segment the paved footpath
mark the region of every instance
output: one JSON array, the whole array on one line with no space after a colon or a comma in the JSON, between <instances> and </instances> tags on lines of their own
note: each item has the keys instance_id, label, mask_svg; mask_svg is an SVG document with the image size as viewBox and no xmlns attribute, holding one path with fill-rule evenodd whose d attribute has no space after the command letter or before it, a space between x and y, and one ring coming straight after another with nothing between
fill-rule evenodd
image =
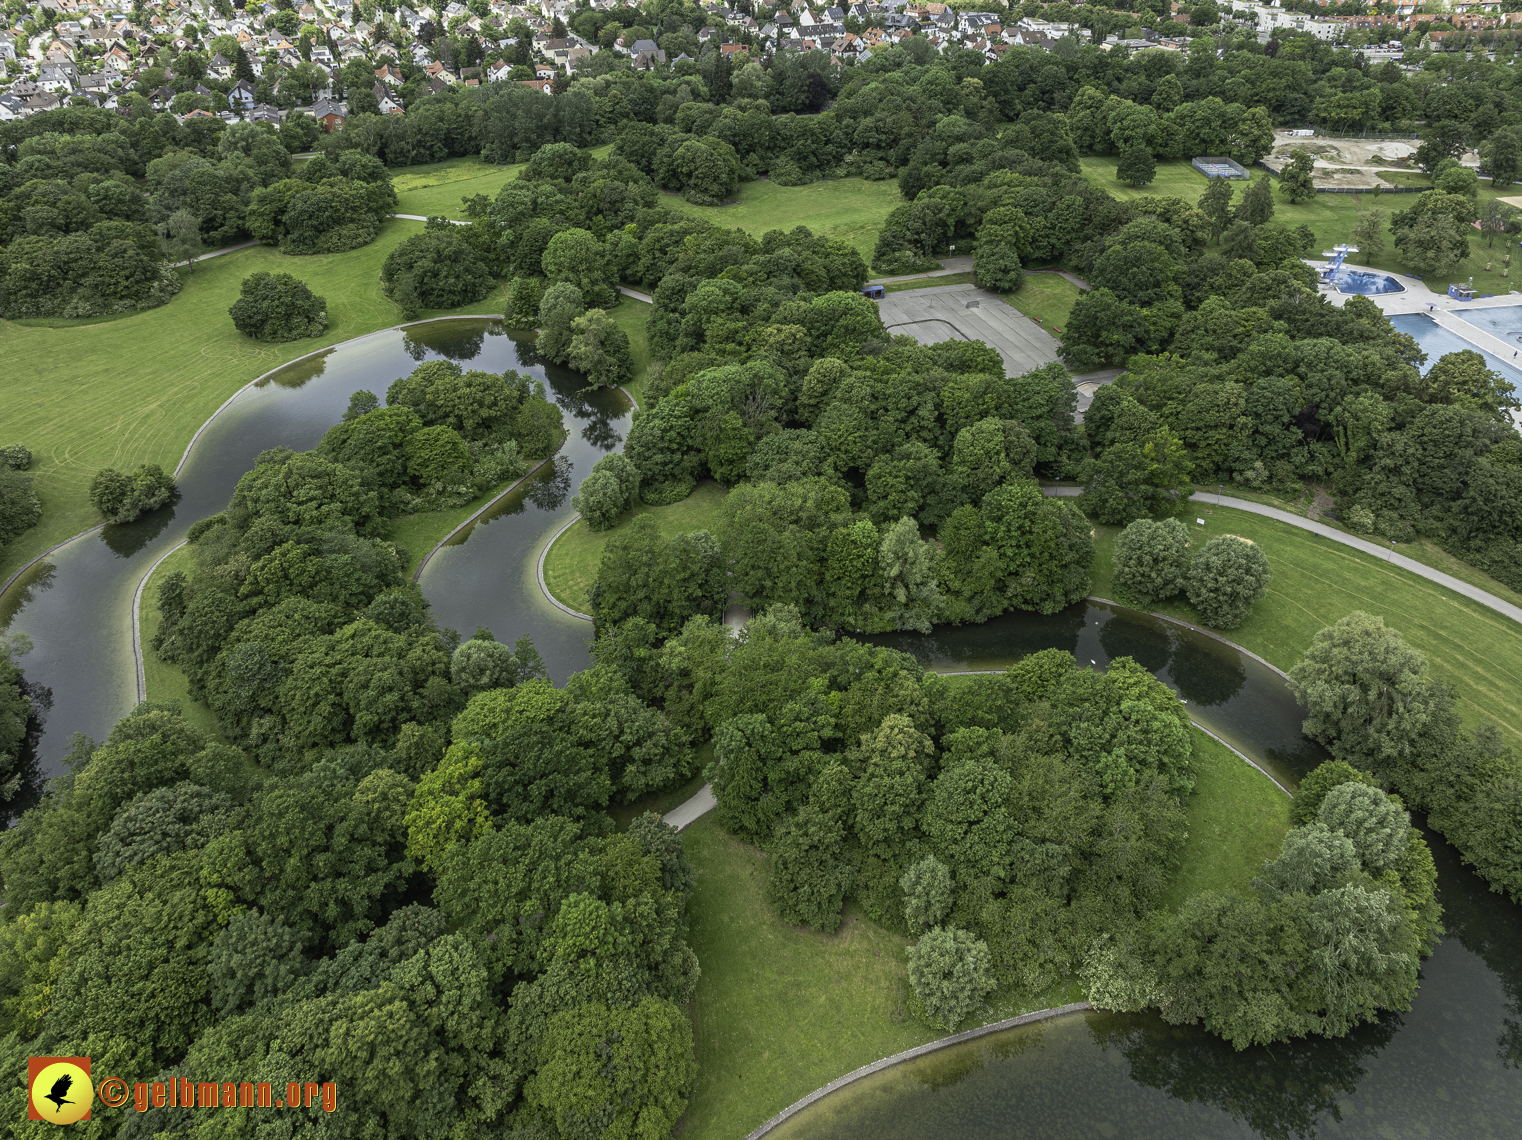
<instances>
[{"instance_id":1,"label":"paved footpath","mask_svg":"<svg viewBox=\"0 0 1522 1140\"><path fill-rule=\"evenodd\" d=\"M664 816L663 821L680 831L717 806L717 801L710 784L705 784L695 795Z\"/></svg>"},{"instance_id":2,"label":"paved footpath","mask_svg":"<svg viewBox=\"0 0 1522 1140\"><path fill-rule=\"evenodd\" d=\"M1189 501L1205 505L1228 507L1283 522L1371 555L1478 602L1522 624L1522 608L1459 579L1392 551L1389 547L1360 538L1279 509L1232 497L1219 496L1206 492L1196 492ZM1059 497L1075 497L1081 493L1082 487L1043 487L1045 495Z\"/></svg>"}]
</instances>

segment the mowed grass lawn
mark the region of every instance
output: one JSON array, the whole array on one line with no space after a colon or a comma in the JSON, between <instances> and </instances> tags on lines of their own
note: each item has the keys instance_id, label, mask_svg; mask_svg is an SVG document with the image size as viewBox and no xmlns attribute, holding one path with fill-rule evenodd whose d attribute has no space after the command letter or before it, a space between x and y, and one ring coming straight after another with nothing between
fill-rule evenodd
<instances>
[{"instance_id":1,"label":"mowed grass lawn","mask_svg":"<svg viewBox=\"0 0 1522 1140\"><path fill-rule=\"evenodd\" d=\"M710 813L682 832L684 847L697 873L688 938L703 970L692 1003L698 1073L682 1130L683 1140L737 1140L810 1091L862 1065L944 1035L908 1016L907 940L880 929L851 904L834 935L783 924L768 898L766 853L727 834Z\"/></svg>"},{"instance_id":2,"label":"mowed grass lawn","mask_svg":"<svg viewBox=\"0 0 1522 1140\"><path fill-rule=\"evenodd\" d=\"M391 168L393 184L398 196L398 213L465 219L461 199L480 194L492 199L506 182L517 178L526 164L492 165L478 156L465 156L430 164ZM612 150L611 143L588 151L596 158L605 157Z\"/></svg>"},{"instance_id":3,"label":"mowed grass lawn","mask_svg":"<svg viewBox=\"0 0 1522 1140\"><path fill-rule=\"evenodd\" d=\"M1294 226L1306 223L1316 235L1317 244L1307 256L1316 258L1339 242L1349 242L1359 213L1372 208L1384 209L1388 215L1410 208L1415 196L1408 194L1319 194L1310 202L1292 205L1279 193L1275 179L1273 219ZM1155 181L1138 189L1115 179L1116 156L1092 156L1081 159L1082 171L1117 199L1127 200L1146 195L1178 196L1193 204L1204 193L1208 181L1185 160L1158 162ZM1444 293L1450 283L1473 281L1481 293L1506 294L1517 278L1502 278L1500 258L1506 253L1504 241L1489 249L1477 233L1471 240L1472 255L1447 278L1424 281L1433 292ZM1385 251L1371 258L1362 253L1352 256L1349 264L1366 265L1397 274L1410 274L1410 270L1396 254L1388 227L1385 233ZM1496 191L1483 179L1479 186L1479 201L1508 194L1506 190ZM1239 203L1248 183L1236 181L1233 203ZM1262 167L1251 170L1253 179L1271 176ZM1425 178L1412 183L1429 189ZM1522 261L1511 267L1522 272Z\"/></svg>"},{"instance_id":4,"label":"mowed grass lawn","mask_svg":"<svg viewBox=\"0 0 1522 1140\"><path fill-rule=\"evenodd\" d=\"M1078 286L1056 273L1026 273L1018 289L1012 292L999 294L1004 301L1028 317L1039 320L1047 330L1053 332L1066 326L1073 306L1082 291Z\"/></svg>"},{"instance_id":5,"label":"mowed grass lawn","mask_svg":"<svg viewBox=\"0 0 1522 1140\"><path fill-rule=\"evenodd\" d=\"M1163 905L1175 909L1193 894L1218 890L1246 893L1265 860L1277 857L1282 838L1289 827L1290 798L1270 778L1198 728L1194 731L1196 785L1187 810L1188 835L1174 880L1163 897Z\"/></svg>"},{"instance_id":6,"label":"mowed grass lawn","mask_svg":"<svg viewBox=\"0 0 1522 1140\"><path fill-rule=\"evenodd\" d=\"M166 306L113 320L90 322L0 322L0 351L5 361L3 437L33 449L35 486L43 505L42 523L0 551L0 582L41 551L101 521L88 499L88 486L98 469L155 463L172 472L197 428L234 392L266 371L311 351L400 323L400 309L382 295L379 276L386 255L405 238L422 230L422 223L389 220L371 245L340 255L289 258L268 247L252 247L199 263L194 273L180 269L185 288ZM257 343L236 333L227 314L245 277L258 270L294 273L328 302L329 327L325 337L275 345ZM500 286L482 300L457 312L502 313L504 294ZM421 318L445 314L427 310Z\"/></svg>"},{"instance_id":7,"label":"mowed grass lawn","mask_svg":"<svg viewBox=\"0 0 1522 1140\"><path fill-rule=\"evenodd\" d=\"M147 700L158 702L177 700L186 719L196 728L217 740L223 739L215 716L206 704L190 699L187 679L179 667L162 662L152 648L151 643L161 624L161 613L158 606L158 587L167 575L176 571L191 575L195 565L194 548L184 544L162 560L153 571L144 589L139 614Z\"/></svg>"},{"instance_id":8,"label":"mowed grass lawn","mask_svg":"<svg viewBox=\"0 0 1522 1140\"><path fill-rule=\"evenodd\" d=\"M1184 518L1199 545L1218 535L1236 534L1256 542L1268 557L1274 577L1244 625L1223 635L1286 671L1299 662L1318 631L1357 609L1376 614L1428 657L1431 673L1453 687L1461 717L1469 724L1495 723L1510 743L1522 745L1522 631L1513 620L1436 584L1329 539L1319 539L1298 528L1237 510L1190 502ZM1118 600L1113 579L1114 542L1120 528L1097 526L1093 594ZM1183 596L1155 607L1161 613L1203 625Z\"/></svg>"},{"instance_id":9,"label":"mowed grass lawn","mask_svg":"<svg viewBox=\"0 0 1522 1140\"><path fill-rule=\"evenodd\" d=\"M563 604L580 612L587 612L590 606L586 593L594 583L602 553L609 539L630 524L627 517L619 526L607 531L593 532L583 520L578 520L554 542L545 561L544 571L545 583L553 596ZM654 518L662 535L667 537L698 530L715 530L721 518L721 504L728 491L718 483L701 483L685 500L659 508L640 504L631 515L648 514Z\"/></svg>"},{"instance_id":10,"label":"mowed grass lawn","mask_svg":"<svg viewBox=\"0 0 1522 1140\"><path fill-rule=\"evenodd\" d=\"M770 230L790 231L800 225L823 237L840 239L854 246L869 265L881 225L889 213L903 202L896 180L868 181L852 178L787 188L765 179L740 184L737 203L716 207L691 205L675 194L663 193L659 204L675 210L699 216L726 228L742 228L758 238Z\"/></svg>"}]
</instances>

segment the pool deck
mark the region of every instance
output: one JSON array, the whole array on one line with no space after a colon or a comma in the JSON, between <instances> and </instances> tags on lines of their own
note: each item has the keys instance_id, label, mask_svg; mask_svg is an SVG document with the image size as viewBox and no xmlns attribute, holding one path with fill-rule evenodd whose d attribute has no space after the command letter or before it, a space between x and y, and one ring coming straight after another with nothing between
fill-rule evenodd
<instances>
[{"instance_id":1,"label":"pool deck","mask_svg":"<svg viewBox=\"0 0 1522 1140\"><path fill-rule=\"evenodd\" d=\"M1405 292L1381 294L1344 294L1332 287L1322 285L1317 289L1335 305L1342 306L1354 295L1363 295L1380 307L1385 316L1413 313L1426 313L1432 305L1439 311L1444 310L1461 311L1467 309L1516 306L1522 305L1522 292L1515 291L1470 301L1460 301L1429 289L1423 281L1394 271L1372 270L1356 264L1346 267L1359 272L1379 273L1394 278L1405 288ZM1319 271L1329 264L1324 260L1305 259L1305 263ZM1515 346L1507 346L1506 352L1508 359ZM1473 326L1466 325L1464 335L1468 336Z\"/></svg>"}]
</instances>

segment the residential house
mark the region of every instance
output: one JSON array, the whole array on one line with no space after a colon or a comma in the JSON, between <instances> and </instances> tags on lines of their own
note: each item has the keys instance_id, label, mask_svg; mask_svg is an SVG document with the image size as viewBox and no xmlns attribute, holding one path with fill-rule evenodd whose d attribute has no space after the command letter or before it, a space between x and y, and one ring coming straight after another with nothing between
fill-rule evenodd
<instances>
[{"instance_id":1,"label":"residential house","mask_svg":"<svg viewBox=\"0 0 1522 1140\"><path fill-rule=\"evenodd\" d=\"M488 81L493 82L501 81L509 78L512 68L506 61L499 59L486 66L486 77Z\"/></svg>"},{"instance_id":2,"label":"residential house","mask_svg":"<svg viewBox=\"0 0 1522 1140\"><path fill-rule=\"evenodd\" d=\"M345 123L347 116L347 108L345 103L326 98L316 100L311 110L311 115L329 131L340 129Z\"/></svg>"},{"instance_id":3,"label":"residential house","mask_svg":"<svg viewBox=\"0 0 1522 1140\"><path fill-rule=\"evenodd\" d=\"M666 54L654 41L646 39L635 40L630 48L635 69L647 69L657 63L666 63Z\"/></svg>"},{"instance_id":4,"label":"residential house","mask_svg":"<svg viewBox=\"0 0 1522 1140\"><path fill-rule=\"evenodd\" d=\"M0 95L0 122L24 118L27 112L23 100L15 95L8 92Z\"/></svg>"},{"instance_id":5,"label":"residential house","mask_svg":"<svg viewBox=\"0 0 1522 1140\"><path fill-rule=\"evenodd\" d=\"M65 62L65 64L43 63L40 69L37 84L43 91L70 91L77 85L78 72L72 63Z\"/></svg>"},{"instance_id":6,"label":"residential house","mask_svg":"<svg viewBox=\"0 0 1522 1140\"><path fill-rule=\"evenodd\" d=\"M534 80L521 80L517 81L518 85L524 86L535 90L547 95L552 95L552 81L536 79Z\"/></svg>"},{"instance_id":7,"label":"residential house","mask_svg":"<svg viewBox=\"0 0 1522 1140\"><path fill-rule=\"evenodd\" d=\"M239 80L229 90L227 97L228 104L231 109L244 112L250 111L255 105L255 89L247 80Z\"/></svg>"}]
</instances>

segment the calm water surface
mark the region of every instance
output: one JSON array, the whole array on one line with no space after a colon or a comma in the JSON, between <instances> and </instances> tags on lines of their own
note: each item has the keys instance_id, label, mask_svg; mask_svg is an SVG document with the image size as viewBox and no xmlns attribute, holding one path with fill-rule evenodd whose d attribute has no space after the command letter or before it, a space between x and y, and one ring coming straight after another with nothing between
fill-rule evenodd
<instances>
[{"instance_id":1,"label":"calm water surface","mask_svg":"<svg viewBox=\"0 0 1522 1140\"><path fill-rule=\"evenodd\" d=\"M587 430L577 417L596 423L592 436L612 447L622 439L606 413L570 396L582 383L573 373L536 364L528 341L517 342L498 321L443 320L407 329L379 332L336 347L316 359L295 363L240 395L202 432L178 478L180 493L175 502L131 524L107 527L75 540L35 566L0 599L0 627L29 634L36 649L21 661L28 680L52 688L53 704L39 751L43 776L56 775L76 731L101 740L136 701L135 674L131 643L131 600L141 578L159 557L180 543L193 522L224 509L238 481L262 451L281 445L299 451L313 448L347 408L351 393L368 388L383 399L388 385L426 360L446 358L494 372L516 367L547 381L550 392L564 409L573 437L566 460L537 490L568 510L569 479L584 475ZM462 625L467 636L479 621L507 640L530 628L501 606Z\"/></svg>"}]
</instances>

